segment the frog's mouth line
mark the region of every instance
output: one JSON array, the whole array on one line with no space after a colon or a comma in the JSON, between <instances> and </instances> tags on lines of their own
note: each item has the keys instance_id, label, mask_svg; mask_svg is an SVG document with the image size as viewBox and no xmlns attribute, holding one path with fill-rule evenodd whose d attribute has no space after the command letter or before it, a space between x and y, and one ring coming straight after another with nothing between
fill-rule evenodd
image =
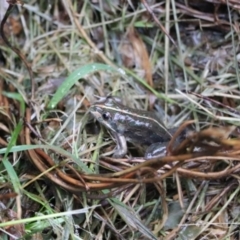
<instances>
[{"instance_id":1,"label":"frog's mouth line","mask_svg":"<svg viewBox=\"0 0 240 240\"><path fill-rule=\"evenodd\" d=\"M101 113L100 113L97 111L92 109L91 111L90 109L90 112L93 116L99 123L103 125L107 128L114 132L116 132L108 122L103 120Z\"/></svg>"}]
</instances>

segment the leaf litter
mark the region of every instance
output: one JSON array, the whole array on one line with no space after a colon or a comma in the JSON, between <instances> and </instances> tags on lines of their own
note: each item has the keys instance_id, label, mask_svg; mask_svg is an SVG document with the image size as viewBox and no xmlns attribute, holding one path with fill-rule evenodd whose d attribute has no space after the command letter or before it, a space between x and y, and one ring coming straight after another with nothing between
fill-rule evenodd
<instances>
[{"instance_id":1,"label":"leaf litter","mask_svg":"<svg viewBox=\"0 0 240 240\"><path fill-rule=\"evenodd\" d=\"M15 140L16 144L5 158L13 167L7 169L0 163L0 218L2 223L20 220L13 226L1 225L1 238L7 235L12 239L23 237L34 239L37 235L41 239L56 237L96 239L217 239L238 239L238 211L240 158L239 123L239 81L238 24L240 4L236 1L145 1L67 1L50 4L36 2L15 6L2 30L12 45L19 49L34 73L33 77L29 76L23 61L0 38L0 70L1 80L0 91L1 147L5 153L19 121L25 120L21 130ZM129 146L128 158L112 159L115 144L110 135L86 114L89 106L96 100L96 96L104 97L110 94L122 99L123 104L135 108L155 111L169 128L178 128L167 148L167 157L145 161L142 157L142 151L134 146ZM75 70L90 64L97 66L98 62L119 71L93 71L80 76L67 90L60 89ZM83 208L87 205L96 207L81 216L49 218L47 222L37 219L37 215L50 215L62 211ZM11 170L19 178L20 190L13 186L10 179ZM177 145L173 141L183 132L186 136ZM9 93L19 93L21 97L12 98ZM55 97L54 109L46 109L52 102ZM2 20L7 7L0 10ZM21 219L29 219L29 223L21 223ZM20 114L25 108L24 119ZM32 224L38 221L38 228ZM36 90L31 91L32 84ZM61 94L57 97L58 88Z\"/></svg>"}]
</instances>

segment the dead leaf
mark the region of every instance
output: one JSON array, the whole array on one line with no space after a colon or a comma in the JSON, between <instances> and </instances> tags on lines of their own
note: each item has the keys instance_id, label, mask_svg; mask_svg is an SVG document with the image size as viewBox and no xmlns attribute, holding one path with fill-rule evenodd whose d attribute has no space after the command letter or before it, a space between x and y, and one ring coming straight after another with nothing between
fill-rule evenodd
<instances>
[{"instance_id":1,"label":"dead leaf","mask_svg":"<svg viewBox=\"0 0 240 240\"><path fill-rule=\"evenodd\" d=\"M129 67L134 67L134 65L137 69L141 69L144 70L144 75L148 84L153 87L152 74L152 70L150 61L146 46L145 45L141 38L135 29L132 26L128 28L126 38L121 44L119 48L120 52L121 53L124 66Z\"/></svg>"}]
</instances>

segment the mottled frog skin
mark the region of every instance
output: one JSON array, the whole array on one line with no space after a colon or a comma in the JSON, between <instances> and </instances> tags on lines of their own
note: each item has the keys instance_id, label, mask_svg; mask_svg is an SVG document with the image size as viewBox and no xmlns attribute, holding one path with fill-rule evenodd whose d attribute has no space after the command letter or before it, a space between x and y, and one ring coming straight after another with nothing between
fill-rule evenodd
<instances>
[{"instance_id":1,"label":"mottled frog skin","mask_svg":"<svg viewBox=\"0 0 240 240\"><path fill-rule=\"evenodd\" d=\"M158 119L156 115L152 112L130 108L121 104L120 100L109 96L110 97L101 98L97 101L90 107L90 111L94 118L98 121L110 131L116 140L117 144L117 149L114 154L114 157L119 158L123 157L127 152L127 146L126 141L142 146L146 146L148 147L145 153L145 158L148 159L162 155L165 148L167 142L171 139L173 130L168 130L162 122Z\"/></svg>"}]
</instances>

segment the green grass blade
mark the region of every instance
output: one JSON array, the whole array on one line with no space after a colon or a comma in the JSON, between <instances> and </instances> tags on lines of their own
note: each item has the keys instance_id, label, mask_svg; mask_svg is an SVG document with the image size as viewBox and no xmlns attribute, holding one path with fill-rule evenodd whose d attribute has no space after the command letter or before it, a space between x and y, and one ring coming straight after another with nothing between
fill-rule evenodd
<instances>
[{"instance_id":1,"label":"green grass blade","mask_svg":"<svg viewBox=\"0 0 240 240\"><path fill-rule=\"evenodd\" d=\"M21 118L19 122L13 132L9 143L7 147L4 152L4 156L2 162L10 178L14 188L14 191L17 193L21 192L20 191L20 187L21 185L18 177L12 165L9 161L8 159L8 155L11 151L12 147L16 146L16 142L21 131L23 126L23 121ZM20 105L20 115L23 116L24 116L25 108L25 104L23 98L20 94L15 93L3 92L3 96L4 95L8 97L19 101Z\"/></svg>"},{"instance_id":2,"label":"green grass blade","mask_svg":"<svg viewBox=\"0 0 240 240\"><path fill-rule=\"evenodd\" d=\"M112 67L104 64L98 63L92 63L83 66L71 73L61 85L50 101L47 107L50 109L54 109L57 104L68 92L75 83L82 78L86 77L87 75L97 71L108 70L115 71L117 70Z\"/></svg>"},{"instance_id":3,"label":"green grass blade","mask_svg":"<svg viewBox=\"0 0 240 240\"><path fill-rule=\"evenodd\" d=\"M8 148L4 148L0 149L0 154L3 154L8 150L8 154L9 153L18 152L29 150L38 149L50 149L59 153L73 160L85 173L89 173L89 174L93 173L91 169L87 167L87 165L78 158L80 157L75 156L72 154L64 150L59 147L51 145L21 145L19 146L14 146L9 149L9 151Z\"/></svg>"},{"instance_id":4,"label":"green grass blade","mask_svg":"<svg viewBox=\"0 0 240 240\"><path fill-rule=\"evenodd\" d=\"M14 191L17 193L21 192L20 191L20 187L21 185L18 177L12 165L8 160L8 155L10 152L12 147L15 146L18 136L21 131L23 125L22 120L20 120L13 133L11 137L11 139L8 145L3 158L2 162L5 168L8 173L8 175L10 178L14 188Z\"/></svg>"}]
</instances>

